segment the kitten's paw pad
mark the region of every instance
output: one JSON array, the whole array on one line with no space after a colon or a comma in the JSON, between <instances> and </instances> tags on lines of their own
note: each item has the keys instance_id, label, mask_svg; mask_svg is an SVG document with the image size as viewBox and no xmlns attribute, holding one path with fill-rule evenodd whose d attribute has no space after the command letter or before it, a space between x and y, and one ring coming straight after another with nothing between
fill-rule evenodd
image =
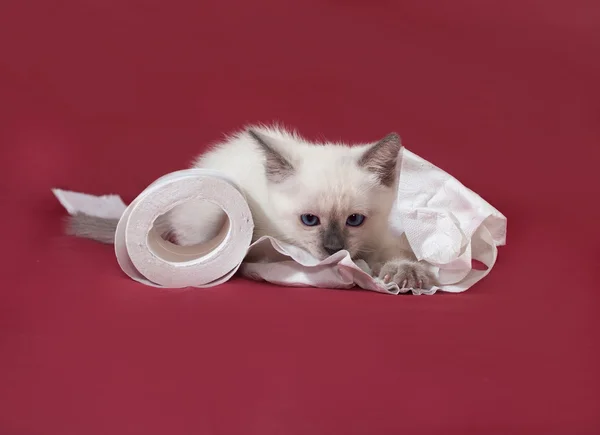
<instances>
[{"instance_id":1,"label":"kitten's paw pad","mask_svg":"<svg viewBox=\"0 0 600 435\"><path fill-rule=\"evenodd\" d=\"M430 289L435 283L435 277L429 268L425 264L408 261L391 261L383 265L379 273L379 278L383 280L385 283L394 282L402 289Z\"/></svg>"}]
</instances>

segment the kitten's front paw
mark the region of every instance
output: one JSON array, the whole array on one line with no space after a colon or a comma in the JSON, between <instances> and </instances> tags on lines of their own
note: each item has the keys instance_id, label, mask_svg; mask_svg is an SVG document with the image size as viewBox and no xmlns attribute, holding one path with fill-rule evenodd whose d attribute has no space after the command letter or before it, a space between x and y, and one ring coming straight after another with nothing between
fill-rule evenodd
<instances>
[{"instance_id":1,"label":"kitten's front paw","mask_svg":"<svg viewBox=\"0 0 600 435\"><path fill-rule=\"evenodd\" d=\"M431 270L424 264L412 261L404 260L391 260L384 264L380 270L378 276L386 283L393 281L402 289L430 289L435 283L435 277Z\"/></svg>"}]
</instances>

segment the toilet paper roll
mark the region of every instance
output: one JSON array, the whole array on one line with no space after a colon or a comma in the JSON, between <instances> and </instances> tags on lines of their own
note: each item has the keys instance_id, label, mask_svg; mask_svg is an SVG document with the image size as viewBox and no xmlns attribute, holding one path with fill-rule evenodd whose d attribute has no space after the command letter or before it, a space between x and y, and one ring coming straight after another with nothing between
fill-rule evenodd
<instances>
[{"instance_id":1,"label":"toilet paper roll","mask_svg":"<svg viewBox=\"0 0 600 435\"><path fill-rule=\"evenodd\" d=\"M168 174L158 179L142 192L125 210L118 224L115 237L115 251L118 262L124 272L133 279L148 285L173 288L213 286L228 280L239 268L250 246L253 230L253 222L250 210L244 196L234 183L219 172L201 169L189 169ZM210 202L220 207L225 213L227 217L225 224L214 239L200 245L181 247L163 239L160 233L154 225L158 218L180 204L192 200Z\"/></svg>"}]
</instances>

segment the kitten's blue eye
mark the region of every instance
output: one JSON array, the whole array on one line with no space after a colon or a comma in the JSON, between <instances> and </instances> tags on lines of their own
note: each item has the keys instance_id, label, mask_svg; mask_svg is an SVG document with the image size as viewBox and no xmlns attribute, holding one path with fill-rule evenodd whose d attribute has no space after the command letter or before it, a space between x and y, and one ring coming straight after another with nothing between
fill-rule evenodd
<instances>
[{"instance_id":1,"label":"kitten's blue eye","mask_svg":"<svg viewBox=\"0 0 600 435\"><path fill-rule=\"evenodd\" d=\"M318 217L314 215L310 214L304 214L302 215L301 216L301 220L304 225L309 226L314 226L319 225L320 221Z\"/></svg>"},{"instance_id":2,"label":"kitten's blue eye","mask_svg":"<svg viewBox=\"0 0 600 435\"><path fill-rule=\"evenodd\" d=\"M365 216L361 214L353 214L348 217L346 221L346 225L354 227L358 227L358 226L362 225L365 219Z\"/></svg>"}]
</instances>

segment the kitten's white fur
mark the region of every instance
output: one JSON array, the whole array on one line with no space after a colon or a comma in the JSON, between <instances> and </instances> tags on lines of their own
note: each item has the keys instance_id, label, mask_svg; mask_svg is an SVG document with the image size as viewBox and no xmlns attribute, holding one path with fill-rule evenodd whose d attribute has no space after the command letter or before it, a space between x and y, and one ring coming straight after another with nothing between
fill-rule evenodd
<instances>
[{"instance_id":1,"label":"kitten's white fur","mask_svg":"<svg viewBox=\"0 0 600 435\"><path fill-rule=\"evenodd\" d=\"M329 255L323 247L323 229L336 225L344 234L344 247L355 258L362 258L370 265L376 274L396 281L399 285L413 288L431 286L434 278L426 266L416 262L405 238L395 236L389 231L388 218L397 193L397 176L387 185L383 183L376 167L361 163L361 159L376 143L349 146L342 144L325 143L317 144L308 142L297 134L278 127L252 126L228 138L206 153L198 157L193 166L199 168L207 168L220 171L232 179L245 192L255 223L254 240L267 235L303 248L321 260ZM166 217L177 242L182 245L193 245L207 241L216 236L225 219L224 211L212 204L203 202L189 202L174 208ZM373 158L375 166L386 158L396 158L401 147L398 137L394 136L398 142L389 144L396 150L384 150ZM345 225L347 217L356 213L366 215L365 223L357 228ZM299 216L307 213L318 216L321 224L314 227L303 226ZM275 166L283 160L291 166L269 174L269 154L276 157ZM390 169L396 174L396 160Z\"/></svg>"}]
</instances>

